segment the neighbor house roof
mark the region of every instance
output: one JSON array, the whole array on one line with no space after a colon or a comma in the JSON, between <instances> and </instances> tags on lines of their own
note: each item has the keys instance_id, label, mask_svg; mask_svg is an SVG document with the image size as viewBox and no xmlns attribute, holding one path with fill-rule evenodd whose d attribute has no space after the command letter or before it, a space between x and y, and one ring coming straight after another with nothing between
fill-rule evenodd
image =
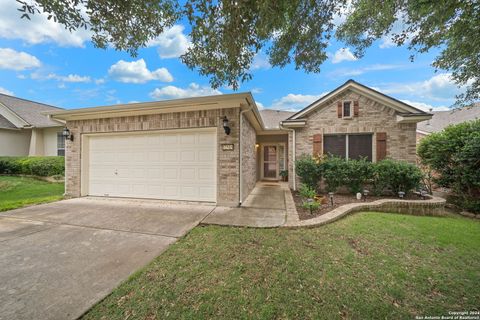
<instances>
[{"instance_id":1,"label":"neighbor house roof","mask_svg":"<svg viewBox=\"0 0 480 320\"><path fill-rule=\"evenodd\" d=\"M263 120L266 129L279 129L279 123L293 115L295 112L267 109L263 109L259 111L259 112Z\"/></svg>"},{"instance_id":2,"label":"neighbor house roof","mask_svg":"<svg viewBox=\"0 0 480 320\"><path fill-rule=\"evenodd\" d=\"M0 113L0 128L5 129L16 129L17 127L7 119L3 116Z\"/></svg>"},{"instance_id":3,"label":"neighbor house roof","mask_svg":"<svg viewBox=\"0 0 480 320\"><path fill-rule=\"evenodd\" d=\"M435 132L439 132L449 125L456 124L471 120L480 119L480 102L470 107L465 107L458 109L454 109L446 111L433 111L433 117L429 120L423 121L417 124L417 131L427 134Z\"/></svg>"},{"instance_id":4,"label":"neighbor house roof","mask_svg":"<svg viewBox=\"0 0 480 320\"><path fill-rule=\"evenodd\" d=\"M0 127L9 126L8 124L5 124L5 120L15 127L17 128L22 127L35 127L39 128L61 126L62 124L49 118L42 112L53 111L59 111L63 109L49 105L15 97L3 94L0 94L0 105L8 109L6 111L10 116L18 118L18 122L16 123L5 114L1 117L5 119L4 120L0 119Z\"/></svg>"},{"instance_id":5,"label":"neighbor house roof","mask_svg":"<svg viewBox=\"0 0 480 320\"><path fill-rule=\"evenodd\" d=\"M430 118L431 114L425 112L394 98L384 94L350 79L343 84L303 109L293 115L284 121L285 124L290 123L300 123L310 113L315 110L324 106L337 96L347 90L353 91L385 105L397 111L397 121L402 122L416 122Z\"/></svg>"}]
</instances>

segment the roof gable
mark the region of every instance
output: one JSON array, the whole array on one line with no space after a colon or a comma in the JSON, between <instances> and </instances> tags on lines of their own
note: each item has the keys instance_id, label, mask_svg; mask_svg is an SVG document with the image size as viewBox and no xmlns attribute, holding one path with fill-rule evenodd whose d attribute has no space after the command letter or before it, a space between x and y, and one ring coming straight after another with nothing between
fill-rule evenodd
<instances>
[{"instance_id":1,"label":"roof gable","mask_svg":"<svg viewBox=\"0 0 480 320\"><path fill-rule=\"evenodd\" d=\"M342 85L332 91L290 117L286 121L298 120L303 118L315 110L316 110L327 105L329 101L348 90L350 90L354 92L367 97L373 100L381 103L404 115L429 115L425 112L407 104L377 91L352 80L349 80Z\"/></svg>"},{"instance_id":2,"label":"roof gable","mask_svg":"<svg viewBox=\"0 0 480 320\"><path fill-rule=\"evenodd\" d=\"M49 117L43 114L43 112L52 111L58 111L64 109L40 103L19 98L3 94L0 94L0 105L7 109L1 114L16 126L19 127L23 127L27 126L40 128L45 127L50 127L61 126L62 124L49 118Z\"/></svg>"}]
</instances>

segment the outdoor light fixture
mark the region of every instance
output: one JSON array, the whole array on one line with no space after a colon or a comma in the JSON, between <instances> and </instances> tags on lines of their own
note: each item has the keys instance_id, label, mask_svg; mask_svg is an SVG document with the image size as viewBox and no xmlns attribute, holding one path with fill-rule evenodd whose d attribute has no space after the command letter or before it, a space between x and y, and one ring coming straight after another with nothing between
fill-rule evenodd
<instances>
[{"instance_id":1,"label":"outdoor light fixture","mask_svg":"<svg viewBox=\"0 0 480 320\"><path fill-rule=\"evenodd\" d=\"M329 197L331 206L333 206L334 202L333 203L334 197L334 193L332 192L330 192L328 193Z\"/></svg>"},{"instance_id":2,"label":"outdoor light fixture","mask_svg":"<svg viewBox=\"0 0 480 320\"><path fill-rule=\"evenodd\" d=\"M369 191L370 190L365 190L367 189L363 190L363 201L366 201Z\"/></svg>"},{"instance_id":3,"label":"outdoor light fixture","mask_svg":"<svg viewBox=\"0 0 480 320\"><path fill-rule=\"evenodd\" d=\"M69 129L66 127L65 127L62 132L63 137L67 140L73 141L74 139L73 134L71 134Z\"/></svg>"},{"instance_id":4,"label":"outdoor light fixture","mask_svg":"<svg viewBox=\"0 0 480 320\"><path fill-rule=\"evenodd\" d=\"M405 192L401 191L398 192L399 198L403 199L405 195Z\"/></svg>"},{"instance_id":5,"label":"outdoor light fixture","mask_svg":"<svg viewBox=\"0 0 480 320\"><path fill-rule=\"evenodd\" d=\"M226 135L229 135L231 131L231 130L228 124L229 122L228 118L225 116L224 115L223 122L223 127Z\"/></svg>"},{"instance_id":6,"label":"outdoor light fixture","mask_svg":"<svg viewBox=\"0 0 480 320\"><path fill-rule=\"evenodd\" d=\"M425 200L426 199L427 191L426 191L422 189L421 191L420 189L420 193L422 200Z\"/></svg>"}]
</instances>

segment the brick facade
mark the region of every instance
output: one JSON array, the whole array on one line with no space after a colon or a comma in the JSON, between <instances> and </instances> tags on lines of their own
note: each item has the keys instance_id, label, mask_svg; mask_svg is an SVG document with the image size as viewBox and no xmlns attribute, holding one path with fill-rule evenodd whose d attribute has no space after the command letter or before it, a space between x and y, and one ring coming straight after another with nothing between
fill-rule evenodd
<instances>
[{"instance_id":1,"label":"brick facade","mask_svg":"<svg viewBox=\"0 0 480 320\"><path fill-rule=\"evenodd\" d=\"M175 113L170 113L123 117L68 121L67 126L75 138L73 142L67 140L66 147L66 194L73 197L81 197L81 158L82 134L91 133L101 133L158 130L196 128L217 127L217 204L222 205L237 205L239 197L239 118L240 108L229 108L227 109L204 110ZM228 116L231 133L227 136L224 132L222 121L223 116ZM221 144L234 144L234 151L222 151ZM247 134L246 143L250 143L252 132L247 128L245 135ZM249 179L246 190L251 187L252 183ZM249 167L246 171L251 176ZM254 149L255 142L252 143ZM252 173L256 176L256 172Z\"/></svg>"},{"instance_id":2,"label":"brick facade","mask_svg":"<svg viewBox=\"0 0 480 320\"><path fill-rule=\"evenodd\" d=\"M242 186L242 201L245 199L255 186L257 179L257 154L255 149L256 139L256 134L255 130L248 120L246 118L244 114L242 117L242 135L241 140L242 148L241 153L242 151L242 175L243 179Z\"/></svg>"},{"instance_id":3,"label":"brick facade","mask_svg":"<svg viewBox=\"0 0 480 320\"><path fill-rule=\"evenodd\" d=\"M347 89L343 94L337 96L327 102L327 106L319 108L308 115L306 119L306 126L302 128L296 128L296 158L303 154L312 154L314 134L355 133L373 133L372 143L373 161L376 159L376 132L386 132L386 157L399 160L404 160L412 163L416 163L416 123L399 124L396 120L396 111L391 108L353 92ZM337 113L337 101L344 100L359 101L358 117L353 117L349 119L338 118ZM289 133L289 149L292 150L293 138L291 133ZM290 176L292 176L293 166L293 162L290 160ZM293 179L290 179L290 187L293 187ZM290 150L289 155L289 159L292 159L292 152ZM299 181L297 176L297 189Z\"/></svg>"}]
</instances>

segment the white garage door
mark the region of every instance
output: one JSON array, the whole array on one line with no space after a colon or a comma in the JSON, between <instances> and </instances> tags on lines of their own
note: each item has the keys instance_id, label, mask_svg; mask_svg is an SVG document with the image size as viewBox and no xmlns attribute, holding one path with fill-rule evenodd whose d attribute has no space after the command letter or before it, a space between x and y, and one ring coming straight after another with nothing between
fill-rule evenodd
<instances>
[{"instance_id":1,"label":"white garage door","mask_svg":"<svg viewBox=\"0 0 480 320\"><path fill-rule=\"evenodd\" d=\"M216 134L214 129L207 130L190 130L145 133L139 134L96 135L89 136L88 173L88 194L98 196L128 197L183 200L204 201L216 201Z\"/></svg>"}]
</instances>

